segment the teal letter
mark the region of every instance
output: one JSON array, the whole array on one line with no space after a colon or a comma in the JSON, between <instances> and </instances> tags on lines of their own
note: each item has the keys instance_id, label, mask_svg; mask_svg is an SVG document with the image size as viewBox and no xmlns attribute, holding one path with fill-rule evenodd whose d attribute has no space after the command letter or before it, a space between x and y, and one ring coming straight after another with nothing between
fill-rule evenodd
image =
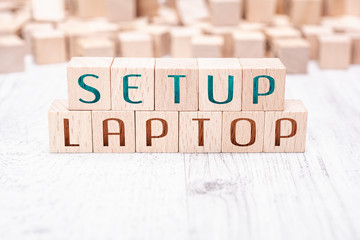
<instances>
[{"instance_id":1,"label":"teal letter","mask_svg":"<svg viewBox=\"0 0 360 240\"><path fill-rule=\"evenodd\" d=\"M176 104L180 103L180 78L184 78L187 76L185 75L168 75L168 77L173 77L174 79L174 101Z\"/></svg>"},{"instance_id":2,"label":"teal letter","mask_svg":"<svg viewBox=\"0 0 360 240\"><path fill-rule=\"evenodd\" d=\"M80 102L90 104L98 102L100 99L100 92L96 89L92 87L85 84L84 82L84 78L89 77L93 77L97 79L100 78L96 75L90 74L85 74L81 76L80 76L78 80L78 82L79 86L85 90L86 90L93 93L95 95L95 99L92 101L86 101L80 98L79 100Z\"/></svg>"},{"instance_id":3,"label":"teal letter","mask_svg":"<svg viewBox=\"0 0 360 240\"><path fill-rule=\"evenodd\" d=\"M265 75L261 75L254 78L253 83L253 104L258 104L258 96L264 96L269 95L273 93L275 88L275 82L273 78L269 76ZM266 78L269 80L270 88L269 86L269 91L266 93L258 93L259 79L262 78Z\"/></svg>"},{"instance_id":4,"label":"teal letter","mask_svg":"<svg viewBox=\"0 0 360 240\"><path fill-rule=\"evenodd\" d=\"M213 87L213 76L209 75L208 78L208 96L209 100L213 103L220 104L226 104L232 101L233 100L233 96L234 86L233 88L234 82L234 77L230 75L228 77L228 97L226 101L222 102L216 102L218 101L214 100Z\"/></svg>"},{"instance_id":5,"label":"teal letter","mask_svg":"<svg viewBox=\"0 0 360 240\"><path fill-rule=\"evenodd\" d=\"M139 104L143 102L141 101L131 101L129 97L129 89L138 89L138 87L136 86L129 86L129 77L141 77L141 75L139 74L131 74L123 77L123 96L125 101L134 104Z\"/></svg>"}]
</instances>

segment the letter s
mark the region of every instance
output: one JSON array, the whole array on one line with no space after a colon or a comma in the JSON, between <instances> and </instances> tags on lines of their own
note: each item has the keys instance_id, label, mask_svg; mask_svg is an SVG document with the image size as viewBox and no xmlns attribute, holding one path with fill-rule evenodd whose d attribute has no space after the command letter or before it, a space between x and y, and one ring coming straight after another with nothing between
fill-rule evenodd
<instances>
[{"instance_id":1,"label":"letter s","mask_svg":"<svg viewBox=\"0 0 360 240\"><path fill-rule=\"evenodd\" d=\"M90 92L94 94L95 97L94 100L90 101L87 101L80 98L79 101L83 103L92 104L98 102L100 99L100 92L96 89L92 87L87 85L84 83L84 79L87 77L93 77L97 79L100 78L96 75L92 74L85 74L81 76L80 76L78 80L78 82L79 86L85 90Z\"/></svg>"}]
</instances>

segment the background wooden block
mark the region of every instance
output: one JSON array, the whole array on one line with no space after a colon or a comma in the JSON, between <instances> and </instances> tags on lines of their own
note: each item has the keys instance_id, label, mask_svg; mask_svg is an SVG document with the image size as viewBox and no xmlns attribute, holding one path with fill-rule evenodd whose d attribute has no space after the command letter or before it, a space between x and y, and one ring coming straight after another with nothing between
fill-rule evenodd
<instances>
[{"instance_id":1,"label":"background wooden block","mask_svg":"<svg viewBox=\"0 0 360 240\"><path fill-rule=\"evenodd\" d=\"M24 61L26 48L25 50L25 44L23 40L22 40L18 37L14 35L9 35L11 36L0 36L0 73L20 72L25 70L25 63Z\"/></svg>"},{"instance_id":2,"label":"background wooden block","mask_svg":"<svg viewBox=\"0 0 360 240\"><path fill-rule=\"evenodd\" d=\"M76 43L77 55L80 57L115 57L115 44L113 41L106 37L85 37L77 39Z\"/></svg>"},{"instance_id":3,"label":"background wooden block","mask_svg":"<svg viewBox=\"0 0 360 240\"><path fill-rule=\"evenodd\" d=\"M178 152L178 112L164 112L156 111L158 112L137 111L136 114L136 152Z\"/></svg>"},{"instance_id":4,"label":"background wooden block","mask_svg":"<svg viewBox=\"0 0 360 240\"><path fill-rule=\"evenodd\" d=\"M26 53L29 54L34 54L32 50L32 33L39 31L49 31L54 30L54 27L52 23L45 23L33 22L29 22L23 26L21 34L22 38L25 40L26 48Z\"/></svg>"},{"instance_id":5,"label":"background wooden block","mask_svg":"<svg viewBox=\"0 0 360 240\"><path fill-rule=\"evenodd\" d=\"M351 41L349 36L337 35L331 36L323 36L319 37L319 56L318 63L321 69L346 69L349 67L351 59Z\"/></svg>"},{"instance_id":6,"label":"background wooden block","mask_svg":"<svg viewBox=\"0 0 360 240\"><path fill-rule=\"evenodd\" d=\"M265 56L266 41L265 36L263 33L254 31L255 32L240 31L236 31L233 33L234 49L234 57L239 58L264 58Z\"/></svg>"},{"instance_id":7,"label":"background wooden block","mask_svg":"<svg viewBox=\"0 0 360 240\"><path fill-rule=\"evenodd\" d=\"M101 17L105 16L106 14L106 1L104 0L71 0L72 8L73 13L77 16L82 18Z\"/></svg>"},{"instance_id":8,"label":"background wooden block","mask_svg":"<svg viewBox=\"0 0 360 240\"><path fill-rule=\"evenodd\" d=\"M65 11L64 6L65 8L64 0L31 0L32 15L34 20L39 21L53 21L57 22L63 20L65 16Z\"/></svg>"},{"instance_id":9,"label":"background wooden block","mask_svg":"<svg viewBox=\"0 0 360 240\"><path fill-rule=\"evenodd\" d=\"M265 112L265 123L264 146L264 152L304 152L305 150L306 137L307 123L307 118L308 114L306 108L300 100L285 100L285 107L283 112Z\"/></svg>"},{"instance_id":10,"label":"background wooden block","mask_svg":"<svg viewBox=\"0 0 360 240\"><path fill-rule=\"evenodd\" d=\"M198 110L198 85L199 73L197 61L196 59L182 59L160 58L156 59L155 76L155 110L190 111L194 111ZM181 77L174 77L175 75Z\"/></svg>"},{"instance_id":11,"label":"background wooden block","mask_svg":"<svg viewBox=\"0 0 360 240\"><path fill-rule=\"evenodd\" d=\"M232 35L234 31L234 27L230 26L214 26L208 25L210 26L204 26L203 31L204 33L208 35L212 35L219 36L223 38L223 57L233 57L234 55L234 40Z\"/></svg>"},{"instance_id":12,"label":"background wooden block","mask_svg":"<svg viewBox=\"0 0 360 240\"><path fill-rule=\"evenodd\" d=\"M206 0L177 0L176 3L176 8L178 12L180 20L183 25L192 25L199 21L206 20L210 17L208 6Z\"/></svg>"},{"instance_id":13,"label":"background wooden block","mask_svg":"<svg viewBox=\"0 0 360 240\"><path fill-rule=\"evenodd\" d=\"M207 36L201 35L203 36L195 36L192 40L192 45L193 57L202 58L220 58L223 56L223 52L224 42L223 38L219 36Z\"/></svg>"},{"instance_id":14,"label":"background wooden block","mask_svg":"<svg viewBox=\"0 0 360 240\"><path fill-rule=\"evenodd\" d=\"M222 135L222 152L263 152L263 146L264 138L263 138L265 122L265 113L261 111L245 111L241 112L223 112Z\"/></svg>"},{"instance_id":15,"label":"background wooden block","mask_svg":"<svg viewBox=\"0 0 360 240\"><path fill-rule=\"evenodd\" d=\"M92 111L93 147L94 152L109 152L113 153L128 152L135 152L135 115L134 111Z\"/></svg>"},{"instance_id":16,"label":"background wooden block","mask_svg":"<svg viewBox=\"0 0 360 240\"><path fill-rule=\"evenodd\" d=\"M169 27L165 26L158 26L154 25L152 26L148 26L143 30L148 33L152 36L153 41L154 57L161 57L166 56L170 54L170 49L171 41L170 43L171 38L170 36Z\"/></svg>"},{"instance_id":17,"label":"background wooden block","mask_svg":"<svg viewBox=\"0 0 360 240\"><path fill-rule=\"evenodd\" d=\"M48 113L49 127L49 134L50 152L55 153L89 153L93 151L92 144L92 124L91 111L69 111L68 104L66 100L55 100L52 104L50 108Z\"/></svg>"},{"instance_id":18,"label":"background wooden block","mask_svg":"<svg viewBox=\"0 0 360 240\"><path fill-rule=\"evenodd\" d=\"M221 152L221 136L222 114L221 112L180 112L179 119L179 152L184 153L198 153Z\"/></svg>"},{"instance_id":19,"label":"background wooden block","mask_svg":"<svg viewBox=\"0 0 360 240\"><path fill-rule=\"evenodd\" d=\"M294 28L290 27L268 27L270 28L266 28L265 31L264 31L267 38L270 42L272 42L279 39L288 39L301 38L301 32L298 30Z\"/></svg>"},{"instance_id":20,"label":"background wooden block","mask_svg":"<svg viewBox=\"0 0 360 240\"><path fill-rule=\"evenodd\" d=\"M158 12L159 4L157 0L137 0L137 15L140 16L147 16L152 17L156 16Z\"/></svg>"},{"instance_id":21,"label":"background wooden block","mask_svg":"<svg viewBox=\"0 0 360 240\"><path fill-rule=\"evenodd\" d=\"M280 39L276 40L274 44L275 56L279 58L286 68L287 73L307 73L307 65L309 60L310 50L310 46L307 40L301 39Z\"/></svg>"},{"instance_id":22,"label":"background wooden block","mask_svg":"<svg viewBox=\"0 0 360 240\"><path fill-rule=\"evenodd\" d=\"M154 78L155 72L155 58L115 58L111 68L111 84L112 110L154 110L154 86L155 82ZM128 78L128 91L126 91L127 86L124 93L124 76L133 75ZM134 75L141 75L141 77L135 76ZM125 100L126 96L130 99Z\"/></svg>"},{"instance_id":23,"label":"background wooden block","mask_svg":"<svg viewBox=\"0 0 360 240\"><path fill-rule=\"evenodd\" d=\"M201 34L201 33L200 29L196 28L188 27L174 27L176 28L172 28L170 33L171 39L171 56L175 58L191 58L192 56L192 46L191 42L193 37Z\"/></svg>"},{"instance_id":24,"label":"background wooden block","mask_svg":"<svg viewBox=\"0 0 360 240\"><path fill-rule=\"evenodd\" d=\"M352 41L352 60L352 64L360 64L360 33L354 33L349 35Z\"/></svg>"},{"instance_id":25,"label":"background wooden block","mask_svg":"<svg viewBox=\"0 0 360 240\"><path fill-rule=\"evenodd\" d=\"M279 59L273 58L265 58L263 59L239 59L241 67L243 68L243 82L242 111L282 111L284 107L286 68ZM272 90L270 84L272 78L275 85ZM255 86L256 84L258 89L258 93L257 95ZM261 77L266 76L268 77ZM270 95L263 95L268 94Z\"/></svg>"},{"instance_id":26,"label":"background wooden block","mask_svg":"<svg viewBox=\"0 0 360 240\"><path fill-rule=\"evenodd\" d=\"M318 50L319 52L318 45L318 37L321 36L328 35L332 35L333 31L331 27L326 26L312 25L306 25L301 28L302 29L302 33L306 40L309 42L310 46L310 59L318 59Z\"/></svg>"},{"instance_id":27,"label":"background wooden block","mask_svg":"<svg viewBox=\"0 0 360 240\"><path fill-rule=\"evenodd\" d=\"M234 26L239 24L240 19L241 1L239 0L209 0L210 9L211 15L211 20L213 25L219 26L230 25Z\"/></svg>"},{"instance_id":28,"label":"background wooden block","mask_svg":"<svg viewBox=\"0 0 360 240\"><path fill-rule=\"evenodd\" d=\"M120 51L120 55L123 57L140 57L149 58L154 56L153 41L151 35L147 33L137 32L133 31L135 32L124 32L119 34L118 37Z\"/></svg>"},{"instance_id":29,"label":"background wooden block","mask_svg":"<svg viewBox=\"0 0 360 240\"><path fill-rule=\"evenodd\" d=\"M199 72L199 111L241 111L242 94L242 69L237 59L233 58L214 59L198 58ZM209 84L209 76L212 76L213 81L213 85Z\"/></svg>"},{"instance_id":30,"label":"background wooden block","mask_svg":"<svg viewBox=\"0 0 360 240\"><path fill-rule=\"evenodd\" d=\"M33 49L35 61L38 64L49 64L65 62L67 59L66 55L66 51L65 36L63 32L53 30L55 31L46 31L34 32L32 35Z\"/></svg>"},{"instance_id":31,"label":"background wooden block","mask_svg":"<svg viewBox=\"0 0 360 240\"><path fill-rule=\"evenodd\" d=\"M110 69L114 58L90 58L74 57L69 63L67 69L68 90L69 110L111 110L110 84ZM79 83L81 78L84 83Z\"/></svg>"},{"instance_id":32,"label":"background wooden block","mask_svg":"<svg viewBox=\"0 0 360 240\"><path fill-rule=\"evenodd\" d=\"M322 10L322 0L291 0L290 16L291 20L294 25L299 26L306 24L318 24L320 21Z\"/></svg>"},{"instance_id":33,"label":"background wooden block","mask_svg":"<svg viewBox=\"0 0 360 240\"><path fill-rule=\"evenodd\" d=\"M136 17L136 0L106 0L106 15L110 21L131 21L135 19Z\"/></svg>"},{"instance_id":34,"label":"background wooden block","mask_svg":"<svg viewBox=\"0 0 360 240\"><path fill-rule=\"evenodd\" d=\"M246 20L256 22L260 22L269 23L275 13L276 7L276 1L274 0L246 0L245 7L245 12Z\"/></svg>"}]
</instances>

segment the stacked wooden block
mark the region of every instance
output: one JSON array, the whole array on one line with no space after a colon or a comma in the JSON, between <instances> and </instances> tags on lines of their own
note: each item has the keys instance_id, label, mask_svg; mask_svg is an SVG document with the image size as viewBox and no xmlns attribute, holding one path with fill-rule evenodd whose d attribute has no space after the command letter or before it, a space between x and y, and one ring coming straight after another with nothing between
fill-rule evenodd
<instances>
[{"instance_id":1,"label":"stacked wooden block","mask_svg":"<svg viewBox=\"0 0 360 240\"><path fill-rule=\"evenodd\" d=\"M179 152L183 153L238 152L305 152L307 121L307 111L300 100L284 100L286 69L279 59L274 58L244 59L228 58L172 58L72 58L68 66L68 100L55 100L49 111L49 129L50 151L56 153L79 152Z\"/></svg>"}]
</instances>

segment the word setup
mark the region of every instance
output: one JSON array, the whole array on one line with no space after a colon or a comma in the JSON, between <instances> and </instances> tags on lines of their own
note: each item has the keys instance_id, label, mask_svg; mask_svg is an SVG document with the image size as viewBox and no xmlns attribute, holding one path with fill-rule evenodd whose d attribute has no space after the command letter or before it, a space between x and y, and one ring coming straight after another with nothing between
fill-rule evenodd
<instances>
[{"instance_id":1,"label":"word setup","mask_svg":"<svg viewBox=\"0 0 360 240\"><path fill-rule=\"evenodd\" d=\"M68 93L68 100L55 100L49 110L49 129L50 151L56 153L79 152L171 152L194 153L225 152L305 152L307 123L307 111L301 100L285 100L285 89L286 69L278 58L257 59L213 58L184 59L148 58L72 58L67 67Z\"/></svg>"}]
</instances>

